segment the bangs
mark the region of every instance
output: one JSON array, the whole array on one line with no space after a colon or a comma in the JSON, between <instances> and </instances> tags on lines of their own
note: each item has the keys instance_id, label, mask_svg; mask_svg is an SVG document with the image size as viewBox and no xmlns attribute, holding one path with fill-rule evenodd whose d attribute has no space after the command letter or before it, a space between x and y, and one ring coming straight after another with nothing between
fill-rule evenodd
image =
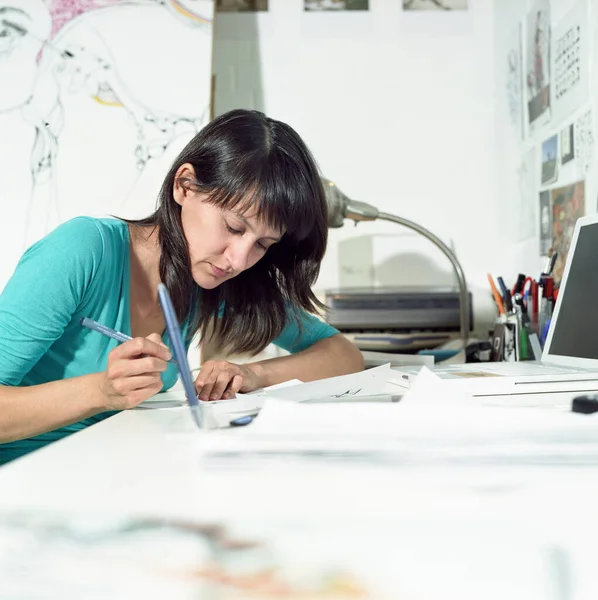
<instances>
[{"instance_id":1,"label":"bangs","mask_svg":"<svg viewBox=\"0 0 598 600\"><path fill-rule=\"evenodd\" d=\"M207 195L206 201L220 208L254 216L261 223L280 231L288 238L298 241L306 239L312 230L317 227L321 217L316 207L325 205L323 191L306 180L296 178L292 181L282 172L275 176L269 168L267 173L256 181L255 172L248 177L232 177L221 185L214 186L198 185L199 189Z\"/></svg>"}]
</instances>

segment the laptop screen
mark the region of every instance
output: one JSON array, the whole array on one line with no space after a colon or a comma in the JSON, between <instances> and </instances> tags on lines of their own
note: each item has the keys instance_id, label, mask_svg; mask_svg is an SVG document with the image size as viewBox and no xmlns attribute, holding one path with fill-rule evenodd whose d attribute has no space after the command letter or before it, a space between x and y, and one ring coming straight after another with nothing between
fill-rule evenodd
<instances>
[{"instance_id":1,"label":"laptop screen","mask_svg":"<svg viewBox=\"0 0 598 600\"><path fill-rule=\"evenodd\" d=\"M543 361L579 367L598 367L598 214L578 219L567 258L559 293L543 355Z\"/></svg>"}]
</instances>

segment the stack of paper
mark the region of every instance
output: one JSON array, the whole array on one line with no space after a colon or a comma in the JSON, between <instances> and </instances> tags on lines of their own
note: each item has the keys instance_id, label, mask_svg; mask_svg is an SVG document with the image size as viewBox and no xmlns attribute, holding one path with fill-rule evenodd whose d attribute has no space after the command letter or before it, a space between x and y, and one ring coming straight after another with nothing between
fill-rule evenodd
<instances>
[{"instance_id":1,"label":"stack of paper","mask_svg":"<svg viewBox=\"0 0 598 600\"><path fill-rule=\"evenodd\" d=\"M434 375L427 371L399 403L369 403L307 404L267 397L255 422L236 435L206 436L202 444L205 455L223 460L228 456L246 460L282 458L286 460L291 457L323 463L323 459L332 458L336 461L404 465L506 465L516 461L518 465L598 465L598 419L592 416L535 409L478 406L467 396L451 394Z\"/></svg>"}]
</instances>

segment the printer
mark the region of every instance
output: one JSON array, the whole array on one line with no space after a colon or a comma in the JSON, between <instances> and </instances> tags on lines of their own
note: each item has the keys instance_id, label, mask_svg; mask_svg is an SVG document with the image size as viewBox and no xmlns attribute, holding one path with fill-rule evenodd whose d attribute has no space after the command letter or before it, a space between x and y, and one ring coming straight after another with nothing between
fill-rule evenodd
<instances>
[{"instance_id":1,"label":"printer","mask_svg":"<svg viewBox=\"0 0 598 600\"><path fill-rule=\"evenodd\" d=\"M427 348L434 348L449 341L460 337L460 307L458 290L450 288L420 287L402 287L365 287L343 288L325 291L326 321L335 327L362 350L369 350L387 352L414 352ZM469 293L469 330L473 330L473 309L471 293Z\"/></svg>"}]
</instances>

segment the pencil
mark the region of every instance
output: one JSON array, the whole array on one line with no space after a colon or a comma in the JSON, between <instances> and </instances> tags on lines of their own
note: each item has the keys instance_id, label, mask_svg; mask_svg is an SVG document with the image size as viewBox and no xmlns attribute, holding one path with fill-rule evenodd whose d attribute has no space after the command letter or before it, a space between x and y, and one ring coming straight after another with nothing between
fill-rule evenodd
<instances>
[{"instance_id":1,"label":"pencil","mask_svg":"<svg viewBox=\"0 0 598 600\"><path fill-rule=\"evenodd\" d=\"M488 272L487 276L491 291L497 306L498 311L500 315L505 315L505 310L503 305L503 301L501 296L491 275Z\"/></svg>"}]
</instances>

